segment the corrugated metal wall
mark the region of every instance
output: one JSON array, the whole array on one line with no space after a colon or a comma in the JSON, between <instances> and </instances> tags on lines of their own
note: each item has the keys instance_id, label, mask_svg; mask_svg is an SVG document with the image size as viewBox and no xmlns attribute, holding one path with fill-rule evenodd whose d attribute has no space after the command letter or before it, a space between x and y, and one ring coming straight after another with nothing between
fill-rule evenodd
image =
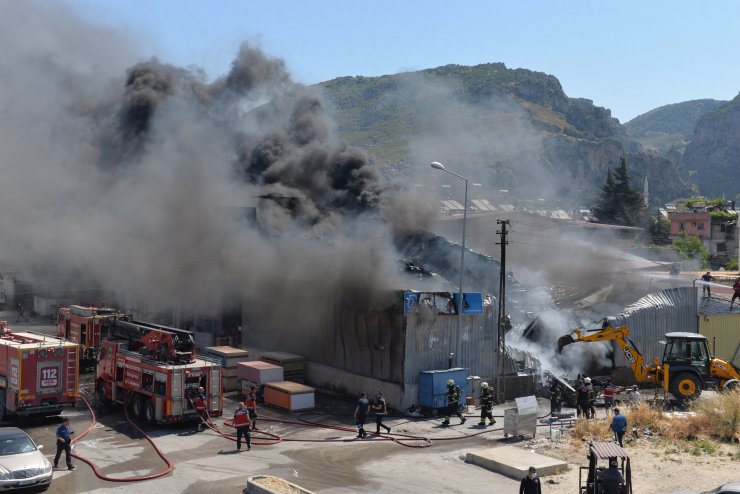
<instances>
[{"instance_id":1,"label":"corrugated metal wall","mask_svg":"<svg viewBox=\"0 0 740 494\"><path fill-rule=\"evenodd\" d=\"M697 309L697 296L695 287L685 287L665 290L647 295L628 307L616 317L616 324L629 326L631 337L638 349L644 355L646 364L652 364L655 357L662 358L664 346L658 342L664 339L664 335L669 332L698 332ZM628 366L625 358L618 346L614 342L615 358L615 366L620 367Z\"/></svg>"},{"instance_id":2,"label":"corrugated metal wall","mask_svg":"<svg viewBox=\"0 0 740 494\"><path fill-rule=\"evenodd\" d=\"M300 300L293 304L286 304L282 311L275 311L273 304L256 300L244 301L242 339L246 348L253 347L271 351L281 351L301 355L307 360L380 380L399 383L403 383L404 332L404 317L402 311L403 292L395 292L388 295L390 301L375 309L364 306L352 306L350 301L339 296L331 300L314 301L304 304Z\"/></svg>"},{"instance_id":3,"label":"corrugated metal wall","mask_svg":"<svg viewBox=\"0 0 740 494\"><path fill-rule=\"evenodd\" d=\"M707 337L710 350L711 352L714 344L715 357L725 360L731 360L735 354L736 349L740 343L740 314L723 314L719 315L699 315L698 328L699 333Z\"/></svg>"},{"instance_id":4,"label":"corrugated metal wall","mask_svg":"<svg viewBox=\"0 0 740 494\"><path fill-rule=\"evenodd\" d=\"M457 316L441 315L426 318L416 315L409 315L406 321L406 346L404 366L404 382L409 383L418 383L420 372L447 368L449 354L455 346L454 341L457 330ZM495 375L497 358L496 346L495 307L492 305L485 307L483 316L463 316L460 344L460 358L456 358L454 366L469 369L470 375L477 375L487 379Z\"/></svg>"}]
</instances>

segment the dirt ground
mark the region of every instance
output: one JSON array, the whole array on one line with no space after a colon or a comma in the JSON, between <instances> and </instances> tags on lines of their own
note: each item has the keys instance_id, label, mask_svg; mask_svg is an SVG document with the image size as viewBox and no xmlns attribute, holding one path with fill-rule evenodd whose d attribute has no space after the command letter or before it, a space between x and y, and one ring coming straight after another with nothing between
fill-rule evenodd
<instances>
[{"instance_id":1,"label":"dirt ground","mask_svg":"<svg viewBox=\"0 0 740 494\"><path fill-rule=\"evenodd\" d=\"M697 442L671 443L654 437L627 440L624 445L631 455L633 490L636 494L664 494L676 492L694 492L708 490L726 482L740 480L740 446L728 444L714 445L718 448L714 454L709 454L697 447ZM541 437L519 445L541 454L567 461L570 467L568 471L561 474L543 478L543 493L558 494L571 494L575 492L579 479L579 466L586 466L587 442L574 437L564 437L562 442L553 442L546 438Z\"/></svg>"}]
</instances>

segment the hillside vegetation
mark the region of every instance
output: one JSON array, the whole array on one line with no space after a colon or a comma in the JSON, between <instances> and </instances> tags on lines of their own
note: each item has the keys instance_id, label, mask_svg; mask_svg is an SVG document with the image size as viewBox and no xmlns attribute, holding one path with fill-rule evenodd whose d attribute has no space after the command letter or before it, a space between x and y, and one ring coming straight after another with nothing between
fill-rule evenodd
<instances>
[{"instance_id":1,"label":"hillside vegetation","mask_svg":"<svg viewBox=\"0 0 740 494\"><path fill-rule=\"evenodd\" d=\"M597 190L609 167L616 167L621 157L626 158L636 184L641 184L646 173L650 179L651 200L657 202L688 194L690 189L682 179L672 161L663 156L643 152L639 143L630 139L625 129L608 109L596 106L590 100L567 97L555 76L524 69L508 69L504 64L493 63L474 66L449 65L425 70L378 77L343 77L320 84L340 136L374 154L393 171L411 176L430 161L442 161L468 174L473 179L493 189L506 188L525 198L542 197L578 201Z\"/></svg>"}]
</instances>

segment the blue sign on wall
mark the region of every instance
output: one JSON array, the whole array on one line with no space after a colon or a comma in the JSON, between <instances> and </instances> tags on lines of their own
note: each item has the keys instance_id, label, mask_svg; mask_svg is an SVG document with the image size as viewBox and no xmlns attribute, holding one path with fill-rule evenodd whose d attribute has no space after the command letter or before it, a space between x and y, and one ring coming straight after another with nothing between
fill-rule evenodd
<instances>
[{"instance_id":1,"label":"blue sign on wall","mask_svg":"<svg viewBox=\"0 0 740 494\"><path fill-rule=\"evenodd\" d=\"M447 315L457 315L458 311L457 293L445 292L404 292L404 315L414 314L418 313L420 307L426 307L438 314ZM465 292L463 295L463 315L483 315L483 300L481 292Z\"/></svg>"}]
</instances>

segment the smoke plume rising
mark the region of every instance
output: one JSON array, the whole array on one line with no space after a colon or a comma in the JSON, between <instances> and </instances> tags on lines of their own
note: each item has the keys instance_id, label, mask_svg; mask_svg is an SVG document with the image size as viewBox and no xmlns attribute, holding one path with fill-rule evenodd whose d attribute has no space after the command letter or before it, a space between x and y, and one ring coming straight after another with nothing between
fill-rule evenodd
<instances>
[{"instance_id":1,"label":"smoke plume rising","mask_svg":"<svg viewBox=\"0 0 740 494\"><path fill-rule=\"evenodd\" d=\"M180 307L196 310L218 304L221 292L248 294L269 290L278 298L301 298L291 287L313 281L314 298L333 290L380 290L392 287L399 274L391 238L394 231L423 226L423 220L401 217L397 223L388 209L406 200L403 190L385 183L373 157L336 139L320 98L314 91L293 81L284 63L245 43L239 50L228 73L210 83L199 70L177 67L153 58L143 59L123 36L85 23L63 7L31 2L13 2L0 5L0 79L4 88L0 95L0 208L3 214L0 239L0 263L27 280L54 286L61 294L70 290L112 293L114 303L146 305L150 312ZM244 222L250 208L256 208L256 222ZM95 303L97 295L91 296L82 302Z\"/></svg>"}]
</instances>

